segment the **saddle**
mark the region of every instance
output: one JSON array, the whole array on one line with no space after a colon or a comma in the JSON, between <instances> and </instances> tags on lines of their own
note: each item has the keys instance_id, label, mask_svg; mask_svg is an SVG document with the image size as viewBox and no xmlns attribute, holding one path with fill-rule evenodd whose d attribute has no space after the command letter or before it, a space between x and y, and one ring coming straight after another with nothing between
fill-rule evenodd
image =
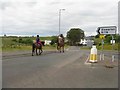
<instances>
[{"instance_id":1,"label":"saddle","mask_svg":"<svg viewBox=\"0 0 120 90\"><path fill-rule=\"evenodd\" d=\"M38 47L42 46L40 44L36 43L36 46Z\"/></svg>"},{"instance_id":2,"label":"saddle","mask_svg":"<svg viewBox=\"0 0 120 90\"><path fill-rule=\"evenodd\" d=\"M34 39L33 42L34 43L37 48L38 46L38 48L42 46L42 43L37 43Z\"/></svg>"}]
</instances>

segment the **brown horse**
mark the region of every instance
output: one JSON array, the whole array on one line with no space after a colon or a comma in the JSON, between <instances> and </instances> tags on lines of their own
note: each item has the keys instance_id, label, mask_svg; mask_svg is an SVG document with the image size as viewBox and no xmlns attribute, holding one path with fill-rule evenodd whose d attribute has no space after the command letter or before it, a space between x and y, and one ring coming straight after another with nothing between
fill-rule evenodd
<instances>
[{"instance_id":1,"label":"brown horse","mask_svg":"<svg viewBox=\"0 0 120 90\"><path fill-rule=\"evenodd\" d=\"M63 53L64 51L64 38L62 34L58 37L57 44L57 50L59 50L61 54L61 52L61 48Z\"/></svg>"},{"instance_id":2,"label":"brown horse","mask_svg":"<svg viewBox=\"0 0 120 90\"><path fill-rule=\"evenodd\" d=\"M42 48L42 45L44 45L44 42L40 42L43 44L41 45L42 44L38 44L34 41L33 40L32 49L32 57L35 53L35 49L36 51L36 55L38 55L37 49L39 49L39 54L40 56L43 51Z\"/></svg>"}]
</instances>

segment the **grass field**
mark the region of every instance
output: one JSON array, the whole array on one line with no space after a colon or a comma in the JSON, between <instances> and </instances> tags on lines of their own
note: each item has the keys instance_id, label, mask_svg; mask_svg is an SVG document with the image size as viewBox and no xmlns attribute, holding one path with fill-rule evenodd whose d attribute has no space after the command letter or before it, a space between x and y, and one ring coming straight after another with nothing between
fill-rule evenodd
<instances>
[{"instance_id":1,"label":"grass field","mask_svg":"<svg viewBox=\"0 0 120 90\"><path fill-rule=\"evenodd\" d=\"M36 39L36 37L0 37L0 51L5 52L15 51L19 51L23 50L21 51L26 50L32 50L32 43L27 44L23 43L20 43L19 41L20 39L25 42L27 40L31 40L32 41ZM48 40L52 40L52 37L40 37L41 41ZM43 49L53 49L56 47L54 46L47 46L43 47Z\"/></svg>"},{"instance_id":2,"label":"grass field","mask_svg":"<svg viewBox=\"0 0 120 90\"><path fill-rule=\"evenodd\" d=\"M5 52L21 51L32 50L32 43L27 44L21 43L19 43L19 39L21 38L23 42L24 41L28 39L30 40L34 40L37 38L35 37L3 37L5 38L0 38L1 42L0 40L1 44L0 42L0 51ZM56 46L57 47L54 43L54 45L49 45L43 46L43 50L56 50ZM41 41L48 40L52 40L52 37L40 37ZM65 49L66 48L69 46L65 45Z\"/></svg>"}]
</instances>

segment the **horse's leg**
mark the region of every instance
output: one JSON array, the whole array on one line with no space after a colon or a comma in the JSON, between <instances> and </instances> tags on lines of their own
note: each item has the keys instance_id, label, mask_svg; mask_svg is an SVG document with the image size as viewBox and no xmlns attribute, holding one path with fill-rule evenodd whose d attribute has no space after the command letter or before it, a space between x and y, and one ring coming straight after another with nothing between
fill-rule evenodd
<instances>
[{"instance_id":1,"label":"horse's leg","mask_svg":"<svg viewBox=\"0 0 120 90\"><path fill-rule=\"evenodd\" d=\"M61 54L61 45L59 48Z\"/></svg>"},{"instance_id":2,"label":"horse's leg","mask_svg":"<svg viewBox=\"0 0 120 90\"><path fill-rule=\"evenodd\" d=\"M60 48L60 44L57 44L57 49L59 52Z\"/></svg>"},{"instance_id":3,"label":"horse's leg","mask_svg":"<svg viewBox=\"0 0 120 90\"><path fill-rule=\"evenodd\" d=\"M42 51L43 53L41 46L39 49L39 55L41 55Z\"/></svg>"},{"instance_id":4,"label":"horse's leg","mask_svg":"<svg viewBox=\"0 0 120 90\"><path fill-rule=\"evenodd\" d=\"M32 47L32 57L34 52L33 44Z\"/></svg>"},{"instance_id":5,"label":"horse's leg","mask_svg":"<svg viewBox=\"0 0 120 90\"><path fill-rule=\"evenodd\" d=\"M43 51L42 50L42 46L40 46L39 49L39 54L40 56Z\"/></svg>"},{"instance_id":6,"label":"horse's leg","mask_svg":"<svg viewBox=\"0 0 120 90\"><path fill-rule=\"evenodd\" d=\"M32 56L34 56L34 51L32 49Z\"/></svg>"},{"instance_id":7,"label":"horse's leg","mask_svg":"<svg viewBox=\"0 0 120 90\"><path fill-rule=\"evenodd\" d=\"M35 46L36 45L32 44L32 57L34 55L35 51Z\"/></svg>"},{"instance_id":8,"label":"horse's leg","mask_svg":"<svg viewBox=\"0 0 120 90\"><path fill-rule=\"evenodd\" d=\"M41 46L41 48L41 54L43 51Z\"/></svg>"},{"instance_id":9,"label":"horse's leg","mask_svg":"<svg viewBox=\"0 0 120 90\"><path fill-rule=\"evenodd\" d=\"M40 48L39 50L39 54L40 56L42 52Z\"/></svg>"},{"instance_id":10,"label":"horse's leg","mask_svg":"<svg viewBox=\"0 0 120 90\"><path fill-rule=\"evenodd\" d=\"M63 50L63 54L64 52L64 46L62 48Z\"/></svg>"},{"instance_id":11,"label":"horse's leg","mask_svg":"<svg viewBox=\"0 0 120 90\"><path fill-rule=\"evenodd\" d=\"M40 47L39 49L39 56L41 54Z\"/></svg>"},{"instance_id":12,"label":"horse's leg","mask_svg":"<svg viewBox=\"0 0 120 90\"><path fill-rule=\"evenodd\" d=\"M59 44L57 44L57 50L59 50Z\"/></svg>"},{"instance_id":13,"label":"horse's leg","mask_svg":"<svg viewBox=\"0 0 120 90\"><path fill-rule=\"evenodd\" d=\"M41 49L41 54L43 51L41 47Z\"/></svg>"},{"instance_id":14,"label":"horse's leg","mask_svg":"<svg viewBox=\"0 0 120 90\"><path fill-rule=\"evenodd\" d=\"M38 55L37 51L37 47L36 50L36 55Z\"/></svg>"}]
</instances>

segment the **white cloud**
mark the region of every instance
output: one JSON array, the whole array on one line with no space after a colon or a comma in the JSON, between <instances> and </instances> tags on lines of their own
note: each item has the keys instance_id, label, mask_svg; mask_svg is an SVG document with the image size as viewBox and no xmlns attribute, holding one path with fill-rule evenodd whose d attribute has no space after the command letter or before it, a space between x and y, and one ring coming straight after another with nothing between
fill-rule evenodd
<instances>
[{"instance_id":1,"label":"white cloud","mask_svg":"<svg viewBox=\"0 0 120 90\"><path fill-rule=\"evenodd\" d=\"M57 35L58 33L58 12L60 8L65 8L66 10L61 12L61 33L65 33L64 34L72 27L78 27L84 30L87 36L88 35L92 34L95 35L96 33L96 31L97 27L107 25L115 25L117 26L118 9L117 4L118 6L118 0L91 0L93 1L87 0L2 0L0 6L0 10L2 14L3 24L4 29L3 30L4 33L19 34L28 34L33 35L33 34L52 35Z\"/></svg>"}]
</instances>

